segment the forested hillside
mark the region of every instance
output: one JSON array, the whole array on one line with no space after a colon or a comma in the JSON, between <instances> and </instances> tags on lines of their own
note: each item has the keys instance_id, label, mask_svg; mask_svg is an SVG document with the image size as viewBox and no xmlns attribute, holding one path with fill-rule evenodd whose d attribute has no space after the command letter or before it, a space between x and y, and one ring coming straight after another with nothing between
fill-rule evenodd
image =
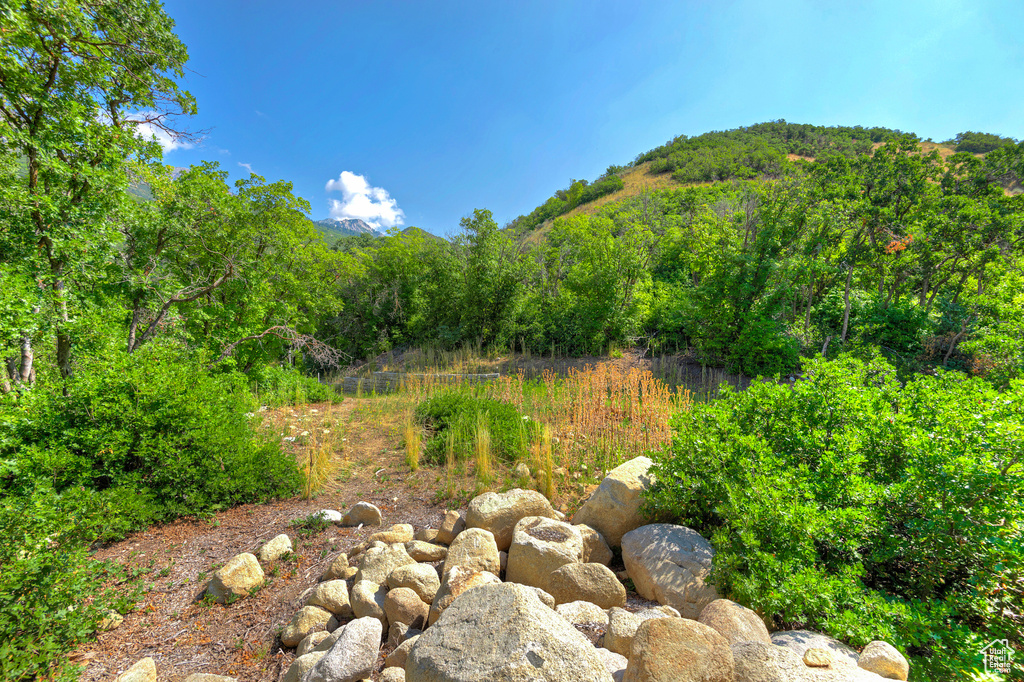
<instances>
[{"instance_id":1,"label":"forested hillside","mask_svg":"<svg viewBox=\"0 0 1024 682\"><path fill-rule=\"evenodd\" d=\"M89 559L89 548L154 523L297 494L304 477L292 456L258 427L261 408L333 395L315 376L391 350L475 348L556 356L613 353L628 348L767 378L748 393L677 415L678 440L663 452L652 512L702 528L729 561L719 583L787 624L811 624L858 642L883 629L943 677L956 667L946 650L1015 635L1021 603L1019 381L1024 371L1024 143L992 133L962 132L939 144L897 130L770 123L673 140L592 181L574 180L533 211L501 227L486 208L472 209L447 241L415 228L324 239L290 182L253 175L233 183L215 162L174 170L142 128L178 136L197 103L179 84L189 55L158 2L22 4L3 10L0 77L0 532L0 676L15 680L61 677L69 668L63 652L94 633L108 606L127 607L114 570ZM773 494L799 488L808 524L781 518ZM486 410L463 414L467 433L488 429ZM551 429L529 426L546 449L551 490ZM509 447L506 464L526 455L526 430ZM802 371L811 377L790 392L777 379ZM837 426L829 400L840 399L852 419ZM524 417L505 404L506 422L524 430ZM765 414L786 426L780 434L757 421ZM829 596L820 603L788 597L805 592ZM687 467L699 454L708 479ZM834 534L820 532L839 513Z\"/></svg>"}]
</instances>

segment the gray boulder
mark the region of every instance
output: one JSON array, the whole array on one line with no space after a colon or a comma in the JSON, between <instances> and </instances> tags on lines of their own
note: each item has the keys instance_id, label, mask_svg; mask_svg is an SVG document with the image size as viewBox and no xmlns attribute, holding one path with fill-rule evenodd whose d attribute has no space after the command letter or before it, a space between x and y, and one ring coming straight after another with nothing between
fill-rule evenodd
<instances>
[{"instance_id":1,"label":"gray boulder","mask_svg":"<svg viewBox=\"0 0 1024 682\"><path fill-rule=\"evenodd\" d=\"M410 651L406 665L406 679L410 682L466 682L473 680L496 682L522 682L540 680L551 682L611 682L612 678L591 643L565 620L542 604L533 591L521 585L507 583L481 586L466 592L449 606L435 624L420 637Z\"/></svg>"},{"instance_id":2,"label":"gray boulder","mask_svg":"<svg viewBox=\"0 0 1024 682\"><path fill-rule=\"evenodd\" d=\"M383 630L381 623L377 618L368 617L354 620L342 627L334 644L304 677L302 682L355 682L369 677L373 671L377 661Z\"/></svg>"},{"instance_id":3,"label":"gray boulder","mask_svg":"<svg viewBox=\"0 0 1024 682\"><path fill-rule=\"evenodd\" d=\"M622 555L626 570L640 596L677 608L683 618L696 620L705 607L720 596L712 585L706 581L711 571L714 551L709 542L691 529L673 524L650 524L633 530L622 537Z\"/></svg>"},{"instance_id":4,"label":"gray boulder","mask_svg":"<svg viewBox=\"0 0 1024 682\"><path fill-rule=\"evenodd\" d=\"M572 520L573 524L585 524L600 532L611 547L619 546L622 535L646 523L640 512L643 492L653 484L653 478L648 472L653 463L651 459L641 456L630 460L609 472L600 485L574 516Z\"/></svg>"}]
</instances>

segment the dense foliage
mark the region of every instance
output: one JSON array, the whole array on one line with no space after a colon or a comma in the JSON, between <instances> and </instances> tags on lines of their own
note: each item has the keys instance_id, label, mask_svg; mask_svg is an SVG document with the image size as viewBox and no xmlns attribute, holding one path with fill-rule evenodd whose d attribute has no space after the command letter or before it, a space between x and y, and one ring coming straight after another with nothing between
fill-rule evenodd
<instances>
[{"instance_id":1,"label":"dense foliage","mask_svg":"<svg viewBox=\"0 0 1024 682\"><path fill-rule=\"evenodd\" d=\"M673 446L660 457L655 468L657 482L648 499L651 513L691 527L711 539L716 551L713 579L723 593L767 615L777 628L806 627L822 630L858 646L876 638L891 642L914 658L912 675L919 680L967 679L967 672L981 667L976 653L991 640L1007 638L1019 649L1024 625L1024 508L1019 493L1024 483L1024 382L1001 394L984 382L953 373L918 377L901 387L890 364L846 359L810 363L805 377L790 386L765 381L715 402L697 405L675 418Z\"/></svg>"},{"instance_id":2,"label":"dense foliage","mask_svg":"<svg viewBox=\"0 0 1024 682\"><path fill-rule=\"evenodd\" d=\"M427 461L437 464L444 464L450 450L457 462L473 458L475 445L479 440L479 429L486 428L490 445L490 452L500 460L509 463L526 454L539 432L539 425L519 414L512 405L495 399L478 397L465 390L453 390L431 396L416 406L415 419L431 434L423 449Z\"/></svg>"}]
</instances>

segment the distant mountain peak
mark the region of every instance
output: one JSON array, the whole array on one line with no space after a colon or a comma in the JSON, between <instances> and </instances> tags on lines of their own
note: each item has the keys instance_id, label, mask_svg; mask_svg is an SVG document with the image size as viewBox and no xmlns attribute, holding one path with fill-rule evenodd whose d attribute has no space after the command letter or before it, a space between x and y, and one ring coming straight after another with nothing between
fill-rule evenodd
<instances>
[{"instance_id":1,"label":"distant mountain peak","mask_svg":"<svg viewBox=\"0 0 1024 682\"><path fill-rule=\"evenodd\" d=\"M364 233L368 233L378 235L383 233L383 231L373 227L361 219L350 218L346 219L342 218L327 218L316 222L316 224L331 231L347 231L355 234Z\"/></svg>"}]
</instances>

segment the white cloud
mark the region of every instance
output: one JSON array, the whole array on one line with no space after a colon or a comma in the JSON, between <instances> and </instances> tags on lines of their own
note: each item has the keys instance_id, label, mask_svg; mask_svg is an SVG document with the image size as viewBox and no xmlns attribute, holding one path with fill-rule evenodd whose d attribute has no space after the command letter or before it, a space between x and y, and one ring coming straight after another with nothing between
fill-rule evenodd
<instances>
[{"instance_id":1,"label":"white cloud","mask_svg":"<svg viewBox=\"0 0 1024 682\"><path fill-rule=\"evenodd\" d=\"M387 228L404 224L404 213L385 189L371 186L365 177L348 171L343 171L337 180L329 180L324 188L329 192L342 192L342 200L329 199L329 210L331 218L353 218L363 220L373 228Z\"/></svg>"},{"instance_id":2,"label":"white cloud","mask_svg":"<svg viewBox=\"0 0 1024 682\"><path fill-rule=\"evenodd\" d=\"M146 122L158 116L157 112L143 111L128 116L128 120L137 121L135 128L136 135L146 140L155 139L161 147L164 153L178 149L192 149L195 144L182 137L176 136L152 122Z\"/></svg>"},{"instance_id":3,"label":"white cloud","mask_svg":"<svg viewBox=\"0 0 1024 682\"><path fill-rule=\"evenodd\" d=\"M238 166L239 166L245 169L251 174L254 172L251 164L248 163L238 162Z\"/></svg>"}]
</instances>

